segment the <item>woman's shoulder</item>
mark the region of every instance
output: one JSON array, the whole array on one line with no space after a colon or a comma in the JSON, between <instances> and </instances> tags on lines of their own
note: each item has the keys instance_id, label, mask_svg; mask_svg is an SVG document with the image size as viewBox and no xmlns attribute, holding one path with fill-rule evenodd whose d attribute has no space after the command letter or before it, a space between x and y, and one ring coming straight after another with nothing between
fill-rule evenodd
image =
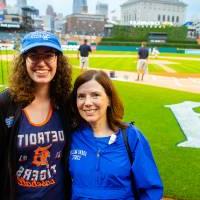
<instances>
[{"instance_id":1,"label":"woman's shoulder","mask_svg":"<svg viewBox=\"0 0 200 200\"><path fill-rule=\"evenodd\" d=\"M3 91L0 94L0 108L1 114L6 115L14 115L15 111L19 108L21 108L21 105L15 102L13 97L9 89L7 89Z\"/></svg>"},{"instance_id":2,"label":"woman's shoulder","mask_svg":"<svg viewBox=\"0 0 200 200\"><path fill-rule=\"evenodd\" d=\"M78 127L72 131L72 138L76 138L74 139L78 138L83 137L88 137L92 135L92 130L90 126L83 124L82 125Z\"/></svg>"},{"instance_id":3,"label":"woman's shoulder","mask_svg":"<svg viewBox=\"0 0 200 200\"><path fill-rule=\"evenodd\" d=\"M129 125L127 128L127 134L129 142L133 144L133 143L135 144L139 144L146 147L149 146L149 142L147 138L145 136L141 131L141 130L137 128L137 127L133 125Z\"/></svg>"},{"instance_id":4,"label":"woman's shoulder","mask_svg":"<svg viewBox=\"0 0 200 200\"><path fill-rule=\"evenodd\" d=\"M78 127L73 130L72 131L72 138L80 137L78 136L81 135L84 130L84 128L82 127Z\"/></svg>"},{"instance_id":5,"label":"woman's shoulder","mask_svg":"<svg viewBox=\"0 0 200 200\"><path fill-rule=\"evenodd\" d=\"M134 124L130 123L128 124L127 125L127 129L126 127L127 134L132 134L133 136L133 134L137 135L141 132L140 131Z\"/></svg>"},{"instance_id":6,"label":"woman's shoulder","mask_svg":"<svg viewBox=\"0 0 200 200\"><path fill-rule=\"evenodd\" d=\"M139 140L144 137L143 133L141 132L139 128L132 124L128 124L128 127L127 125L126 132L129 139L133 141L134 140Z\"/></svg>"},{"instance_id":7,"label":"woman's shoulder","mask_svg":"<svg viewBox=\"0 0 200 200\"><path fill-rule=\"evenodd\" d=\"M8 89L6 89L1 92L0 93L0 105L1 107L7 104L12 101L12 96L11 98L10 90Z\"/></svg>"}]
</instances>

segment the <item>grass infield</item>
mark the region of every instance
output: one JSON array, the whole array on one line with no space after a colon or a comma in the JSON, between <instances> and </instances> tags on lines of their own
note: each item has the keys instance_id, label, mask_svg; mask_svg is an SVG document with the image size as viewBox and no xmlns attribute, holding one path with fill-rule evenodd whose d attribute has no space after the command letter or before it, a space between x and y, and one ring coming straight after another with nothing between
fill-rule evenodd
<instances>
[{"instance_id":1,"label":"grass infield","mask_svg":"<svg viewBox=\"0 0 200 200\"><path fill-rule=\"evenodd\" d=\"M193 76L200 77L200 58L195 55L189 55L191 56L179 54L164 54L164 53L159 56L156 58L152 58L154 57L150 56L149 61L149 73L154 74L158 74L176 76ZM127 71L136 72L137 58L136 54L128 52L125 53L121 52L112 52L112 54L104 52L96 52L91 54L89 61L89 66L92 68L106 69L123 71ZM76 55L71 52L67 53L66 54L69 59L71 64L74 66L79 66L79 61L76 56Z\"/></svg>"},{"instance_id":2,"label":"grass infield","mask_svg":"<svg viewBox=\"0 0 200 200\"><path fill-rule=\"evenodd\" d=\"M165 192L165 196L172 197L176 199L192 200L196 200L200 199L200 195L199 191L200 185L200 172L199 174L200 166L199 167L200 160L200 149L184 148L177 147L176 144L185 140L184 135L177 122L173 114L165 105L169 105L183 102L184 101L188 101L200 102L200 96L196 94L186 93L157 87L138 85L129 83L115 82L116 86L125 105L125 121L135 120L137 126L142 130L144 134L149 140L152 147L155 158L164 183Z\"/></svg>"}]
</instances>

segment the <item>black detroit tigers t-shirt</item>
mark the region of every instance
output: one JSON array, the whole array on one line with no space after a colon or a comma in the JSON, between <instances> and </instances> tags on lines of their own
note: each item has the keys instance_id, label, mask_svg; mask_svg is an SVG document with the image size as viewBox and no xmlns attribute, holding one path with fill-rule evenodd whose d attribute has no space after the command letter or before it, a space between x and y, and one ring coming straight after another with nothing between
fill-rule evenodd
<instances>
[{"instance_id":1,"label":"black detroit tigers t-shirt","mask_svg":"<svg viewBox=\"0 0 200 200\"><path fill-rule=\"evenodd\" d=\"M51 110L46 120L42 124L38 125L32 124L28 118L28 116L23 110L17 140L17 164L16 179L17 191L16 195L18 200L36 199L51 200L59 199L60 200L64 200L64 167L61 162L61 157L62 151L64 147L64 135L63 128L61 124L61 121L57 112Z\"/></svg>"}]
</instances>

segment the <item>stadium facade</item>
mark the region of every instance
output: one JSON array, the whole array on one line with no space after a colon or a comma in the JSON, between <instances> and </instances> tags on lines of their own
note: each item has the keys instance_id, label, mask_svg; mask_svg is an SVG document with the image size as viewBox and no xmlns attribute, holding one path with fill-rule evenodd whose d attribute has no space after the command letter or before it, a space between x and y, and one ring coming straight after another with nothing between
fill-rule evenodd
<instances>
[{"instance_id":1,"label":"stadium facade","mask_svg":"<svg viewBox=\"0 0 200 200\"><path fill-rule=\"evenodd\" d=\"M67 33L73 34L84 35L97 35L99 36L104 34L104 27L106 23L106 19L104 15L88 14L72 14L67 16L67 25L66 29Z\"/></svg>"},{"instance_id":2,"label":"stadium facade","mask_svg":"<svg viewBox=\"0 0 200 200\"><path fill-rule=\"evenodd\" d=\"M180 26L180 25L184 24L187 4L184 3L179 0L128 0L128 1L122 4L121 7L121 24L124 25L131 25L135 23L136 22L149 22L170 23L174 25Z\"/></svg>"}]
</instances>

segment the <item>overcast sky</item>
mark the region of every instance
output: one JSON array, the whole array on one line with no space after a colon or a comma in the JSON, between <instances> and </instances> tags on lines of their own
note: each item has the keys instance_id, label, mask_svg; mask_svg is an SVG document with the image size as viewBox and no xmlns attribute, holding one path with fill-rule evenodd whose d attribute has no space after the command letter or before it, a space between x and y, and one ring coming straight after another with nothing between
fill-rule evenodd
<instances>
[{"instance_id":1,"label":"overcast sky","mask_svg":"<svg viewBox=\"0 0 200 200\"><path fill-rule=\"evenodd\" d=\"M40 14L42 15L45 13L47 5L48 4L53 6L56 13L62 13L65 15L71 14L72 12L72 4L73 0L27 0L27 3L39 9L40 10ZM119 16L120 10L120 6L122 3L127 1L128 0L87 0L89 13L95 13L95 6L97 2L98 1L105 2L103 3L108 3L109 7L109 12L113 10L116 10L116 12ZM186 14L187 19L190 19L192 17L199 16L200 19L200 0L183 0L181 1L187 4L188 4L187 11L187 16ZM7 0L7 4L12 5L16 4L16 1L18 0Z\"/></svg>"}]
</instances>

